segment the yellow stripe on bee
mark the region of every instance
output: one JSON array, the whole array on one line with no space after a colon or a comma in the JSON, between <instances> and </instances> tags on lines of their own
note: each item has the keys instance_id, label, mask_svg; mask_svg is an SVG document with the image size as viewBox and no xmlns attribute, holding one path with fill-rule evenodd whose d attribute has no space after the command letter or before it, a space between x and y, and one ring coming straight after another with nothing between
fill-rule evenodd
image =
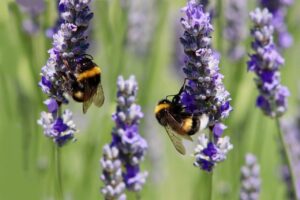
<instances>
[{"instance_id":1,"label":"yellow stripe on bee","mask_svg":"<svg viewBox=\"0 0 300 200\"><path fill-rule=\"evenodd\" d=\"M74 97L76 97L78 99L83 99L84 94L82 93L84 92L78 91L74 93Z\"/></svg>"},{"instance_id":2,"label":"yellow stripe on bee","mask_svg":"<svg viewBox=\"0 0 300 200\"><path fill-rule=\"evenodd\" d=\"M77 81L79 81L92 77L96 75L101 74L101 70L100 67L96 66L86 71L79 74L77 78Z\"/></svg>"},{"instance_id":3,"label":"yellow stripe on bee","mask_svg":"<svg viewBox=\"0 0 300 200\"><path fill-rule=\"evenodd\" d=\"M183 130L187 132L191 130L193 123L193 122L192 118L187 118L183 121L182 128Z\"/></svg>"},{"instance_id":4,"label":"yellow stripe on bee","mask_svg":"<svg viewBox=\"0 0 300 200\"><path fill-rule=\"evenodd\" d=\"M160 104L155 107L155 109L154 113L157 113L164 109L166 109L170 107L170 104L166 103L162 103L164 104Z\"/></svg>"}]
</instances>

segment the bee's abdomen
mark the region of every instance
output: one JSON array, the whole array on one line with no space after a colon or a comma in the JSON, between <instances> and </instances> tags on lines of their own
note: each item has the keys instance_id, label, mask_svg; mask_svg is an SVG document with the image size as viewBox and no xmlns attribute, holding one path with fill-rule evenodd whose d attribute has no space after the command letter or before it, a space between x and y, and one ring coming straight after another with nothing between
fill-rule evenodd
<instances>
[{"instance_id":1,"label":"bee's abdomen","mask_svg":"<svg viewBox=\"0 0 300 200\"><path fill-rule=\"evenodd\" d=\"M84 81L84 80L97 78L99 79L99 83L100 81L101 70L98 66L94 66L94 67L81 73L77 75L77 81L80 82Z\"/></svg>"},{"instance_id":2,"label":"bee's abdomen","mask_svg":"<svg viewBox=\"0 0 300 200\"><path fill-rule=\"evenodd\" d=\"M198 133L198 131L200 127L200 119L197 117L193 117L192 120L192 124L191 128L188 133L188 135L194 135L197 131Z\"/></svg>"}]
</instances>

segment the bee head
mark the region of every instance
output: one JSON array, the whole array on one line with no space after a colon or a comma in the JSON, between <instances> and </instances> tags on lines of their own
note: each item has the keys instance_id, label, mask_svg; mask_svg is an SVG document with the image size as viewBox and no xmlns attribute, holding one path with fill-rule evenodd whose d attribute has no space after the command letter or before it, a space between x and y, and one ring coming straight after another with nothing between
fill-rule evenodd
<instances>
[{"instance_id":1,"label":"bee head","mask_svg":"<svg viewBox=\"0 0 300 200\"><path fill-rule=\"evenodd\" d=\"M171 101L167 99L163 99L159 101L158 104L158 105L165 104L171 104Z\"/></svg>"}]
</instances>

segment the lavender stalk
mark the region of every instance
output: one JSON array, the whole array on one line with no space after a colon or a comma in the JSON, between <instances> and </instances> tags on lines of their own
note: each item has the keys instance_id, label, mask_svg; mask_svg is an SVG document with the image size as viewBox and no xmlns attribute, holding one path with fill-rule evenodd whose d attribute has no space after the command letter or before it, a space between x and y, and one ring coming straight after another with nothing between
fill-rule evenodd
<instances>
[{"instance_id":1,"label":"lavender stalk","mask_svg":"<svg viewBox=\"0 0 300 200\"><path fill-rule=\"evenodd\" d=\"M250 17L253 22L254 26L251 30L251 34L254 39L252 43L252 48L254 51L254 53L250 55L250 59L248 62L248 70L254 72L256 75L255 82L260 94L257 99L256 104L264 113L266 115L273 118L279 117L283 115L287 109L287 98L289 95L288 89L280 84L280 69L284 63L284 58L279 54L273 41L273 35L274 29L272 25L272 15L267 9L261 10L257 8L256 10L250 13Z\"/></svg>"},{"instance_id":2,"label":"lavender stalk","mask_svg":"<svg viewBox=\"0 0 300 200\"><path fill-rule=\"evenodd\" d=\"M282 175L282 179L285 181L287 190L287 199L292 200L293 200L295 195L297 196L297 199L300 199L300 116L298 115L297 114L296 118L283 121L281 125L285 136L284 139L286 144L287 144L291 158L292 164L292 171L295 176L296 187L296 191L293 191L293 183L292 174L287 165L283 165L281 168ZM296 194L293 193L296 192Z\"/></svg>"},{"instance_id":3,"label":"lavender stalk","mask_svg":"<svg viewBox=\"0 0 300 200\"><path fill-rule=\"evenodd\" d=\"M89 45L85 33L88 27L90 19L94 16L89 7L90 0L79 0L75 1L71 0L61 0L58 5L59 14L62 21L57 31L53 36L53 48L48 51L50 56L46 64L42 69L42 77L39 85L44 93L48 95L49 99L45 102L48 107L48 112L42 112L39 123L44 129L44 133L47 137L52 138L55 143L59 146L62 146L72 140L74 141L74 134L76 131L75 125L72 121L72 114L69 110L64 111L62 116L60 112L58 112L63 104L69 104L65 94L67 93L66 89L69 83L61 74L75 74L76 66L76 61L78 61L84 56ZM67 67L64 61L66 60L71 61Z\"/></svg>"},{"instance_id":4,"label":"lavender stalk","mask_svg":"<svg viewBox=\"0 0 300 200\"><path fill-rule=\"evenodd\" d=\"M109 146L104 149L104 155L102 160L108 160L104 162L113 162L113 170L110 171L113 175L110 175L115 181L108 179L108 175L105 175L106 165L102 164L104 169L101 178L104 182L105 186L102 192L104 195L109 194L116 194L113 199L124 199L123 190L124 192L123 186L118 186L124 182L127 190L131 191L139 195L139 193L142 189L148 175L148 172L141 172L140 165L148 147L146 140L139 135L138 127L143 114L140 106L135 103L138 87L134 76L130 76L129 80L124 80L123 76L119 76L117 82L118 91L117 92L117 105L116 112L111 116L115 123L115 126L112 131L112 141ZM111 156L109 157L107 152L109 147ZM120 172L122 176L122 180L120 176ZM111 190L111 193L106 191Z\"/></svg>"},{"instance_id":5,"label":"lavender stalk","mask_svg":"<svg viewBox=\"0 0 300 200\"><path fill-rule=\"evenodd\" d=\"M226 21L227 25L225 29L224 36L229 42L229 46L227 54L228 54L231 59L235 61L239 60L244 57L245 53L245 49L243 45L240 44L244 41L247 35L247 31L246 27L245 22L247 18L247 1L233 0L229 0L229 1L226 5L226 15L225 13Z\"/></svg>"},{"instance_id":6,"label":"lavender stalk","mask_svg":"<svg viewBox=\"0 0 300 200\"><path fill-rule=\"evenodd\" d=\"M261 183L260 172L260 167L255 156L252 154L247 154L245 157L245 164L241 169L241 179L240 200L257 200L259 199Z\"/></svg>"},{"instance_id":7,"label":"lavender stalk","mask_svg":"<svg viewBox=\"0 0 300 200\"><path fill-rule=\"evenodd\" d=\"M33 35L37 33L40 29L40 27L39 23L37 19L39 19L37 17L43 12L45 8L45 4L44 0L16 0L16 1L19 5L21 8L21 10L28 14L28 18L24 20L23 21L23 30L29 35Z\"/></svg>"},{"instance_id":8,"label":"lavender stalk","mask_svg":"<svg viewBox=\"0 0 300 200\"><path fill-rule=\"evenodd\" d=\"M181 96L181 102L185 108L185 112L200 116L204 114L204 115L208 116L208 125L212 134L208 137L203 134L199 137L198 142L199 143L195 150L195 155L196 159L194 165L205 171L211 172L213 168L216 164L225 160L227 154L233 147L230 143L229 137L221 137L226 126L221 123L221 120L227 118L232 109L230 105L230 95L222 83L223 75L219 73L219 66L218 68L219 58L211 47L211 33L213 32L213 28L210 22L210 18L208 13L204 12L202 6L194 1L190 1L183 9L186 15L185 18L181 19L181 22L185 31L183 35L180 39L186 55L184 72L188 81Z\"/></svg>"},{"instance_id":9,"label":"lavender stalk","mask_svg":"<svg viewBox=\"0 0 300 200\"><path fill-rule=\"evenodd\" d=\"M293 173L292 168L291 158L288 151L288 148L284 140L284 136L280 126L279 118L287 111L287 98L289 95L289 91L286 87L281 85L280 80L280 69L284 63L284 60L279 53L273 41L273 34L274 30L272 23L273 16L266 8L262 10L258 8L256 10L250 13L250 17L254 24L254 26L251 30L251 34L254 39L252 43L252 48L256 52L250 55L250 60L248 63L248 70L254 72L257 76L255 81L260 94L257 99L256 104L263 112L266 115L275 119L281 144L284 151L285 157L289 170ZM296 190L295 175L291 174L294 193Z\"/></svg>"}]
</instances>

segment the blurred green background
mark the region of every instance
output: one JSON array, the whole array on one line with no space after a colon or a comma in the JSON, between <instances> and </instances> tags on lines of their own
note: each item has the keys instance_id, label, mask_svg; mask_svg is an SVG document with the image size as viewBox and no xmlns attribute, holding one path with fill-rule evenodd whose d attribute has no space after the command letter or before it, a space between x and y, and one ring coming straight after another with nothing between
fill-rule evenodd
<instances>
[{"instance_id":1,"label":"blurred green background","mask_svg":"<svg viewBox=\"0 0 300 200\"><path fill-rule=\"evenodd\" d=\"M142 121L140 132L149 142L149 149L142 168L150 172L147 182L141 193L142 199L170 199L174 200L205 199L200 197L205 193L206 183L205 173L194 167L192 157L179 155L174 149L164 130L156 121L153 110L158 101L167 95L176 93L183 81L173 64L176 36L173 24L180 19L180 8L186 4L184 0L154 0L155 24L149 24L152 36L148 51L142 55L129 50L126 40L128 28L128 11L122 7L119 0L94 0L91 7L94 12L89 36L91 43L90 53L103 71L102 80L106 98L104 106L100 109L92 107L85 116L81 113L81 105L71 101L69 107L74 113L74 120L81 133L77 134L78 141L70 144L61 149L63 187L66 199L103 199L99 191L102 185L99 177L101 173L99 162L102 155L102 147L112 139L110 133L113 126L111 115L115 109L116 77L123 74L127 78L131 74L135 75L139 83L138 102L142 106L145 117ZM43 136L42 130L36 123L41 111L46 109L42 102L46 99L37 84L41 67L46 63L48 56L47 50L51 47L51 39L45 37L44 31L54 24L57 14L55 10L55 0L46 0L46 10L37 18L41 25L41 31L33 36L27 35L22 28L22 19L26 16L12 0L1 0L0 7L0 141L0 200L31 199L55 199L55 169L53 159L54 145L51 140ZM232 105L234 109L226 123L229 127L225 133L231 137L234 148L225 162L217 166L214 172L213 199L238 199L240 186L240 168L244 161L245 152L252 152L257 156L261 167L262 186L260 199L269 200L285 200L285 187L279 175L280 156L275 122L262 115L261 111L254 107L257 94L252 74L246 72L247 55L240 63L231 62L225 52L228 43L220 37L224 29L224 11L222 7L221 18L214 21L217 25L213 37L215 41L220 41L215 47L221 54L220 68L225 77L224 81L227 88L233 95ZM282 82L289 87L292 94L289 99L289 110L285 117L292 116L296 113L300 69L298 65L300 61L300 2L296 1L289 11L287 20L288 27L294 38L294 45L283 53L286 61L282 74ZM244 43L250 53L250 37ZM248 10L253 10L255 1L250 1ZM129 194L128 199L133 199L133 195ZM223 7L227 1L222 1Z\"/></svg>"}]
</instances>

